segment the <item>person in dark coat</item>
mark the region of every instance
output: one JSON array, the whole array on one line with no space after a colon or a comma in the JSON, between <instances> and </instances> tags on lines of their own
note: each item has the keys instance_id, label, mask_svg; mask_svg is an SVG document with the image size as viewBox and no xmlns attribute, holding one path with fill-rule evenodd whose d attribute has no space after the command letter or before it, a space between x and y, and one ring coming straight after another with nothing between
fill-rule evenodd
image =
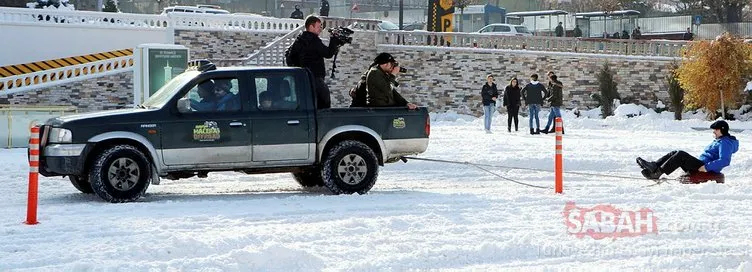
<instances>
[{"instance_id":1,"label":"person in dark coat","mask_svg":"<svg viewBox=\"0 0 752 272\"><path fill-rule=\"evenodd\" d=\"M581 29L580 29L578 25L576 25L573 31L574 37L582 37L583 34Z\"/></svg>"},{"instance_id":2,"label":"person in dark coat","mask_svg":"<svg viewBox=\"0 0 752 272\"><path fill-rule=\"evenodd\" d=\"M326 17L329 16L330 6L329 2L326 0L322 0L321 2L319 14L322 16Z\"/></svg>"},{"instance_id":3,"label":"person in dark coat","mask_svg":"<svg viewBox=\"0 0 752 272\"><path fill-rule=\"evenodd\" d=\"M304 25L306 30L299 35L293 43L290 49L290 53L287 61L288 65L292 66L308 68L313 74L315 79L314 83L315 95L317 98L317 108L322 109L331 108L331 103L330 92L325 80L326 73L324 59L333 57L338 51L341 45L338 39L331 39L328 46L323 43L319 36L322 30L321 24L322 22L318 17L311 15L306 18Z\"/></svg>"},{"instance_id":4,"label":"person in dark coat","mask_svg":"<svg viewBox=\"0 0 752 272\"><path fill-rule=\"evenodd\" d=\"M390 53L380 53L374 60L374 64L368 72L366 76L368 107L390 107L405 106L409 109L416 109L417 105L409 102L395 90L399 85L396 80L396 76L399 72L399 64Z\"/></svg>"},{"instance_id":5,"label":"person in dark coat","mask_svg":"<svg viewBox=\"0 0 752 272\"><path fill-rule=\"evenodd\" d=\"M641 32L640 27L636 27L632 32L631 37L633 39L640 39L641 37Z\"/></svg>"},{"instance_id":6,"label":"person in dark coat","mask_svg":"<svg viewBox=\"0 0 752 272\"><path fill-rule=\"evenodd\" d=\"M564 35L564 29L562 23L563 22L559 22L557 27L555 29L555 33L556 37L563 37Z\"/></svg>"},{"instance_id":7,"label":"person in dark coat","mask_svg":"<svg viewBox=\"0 0 752 272\"><path fill-rule=\"evenodd\" d=\"M560 107L563 105L563 85L558 79L557 75L551 73L550 77L549 88L549 96L546 98L549 102L551 107L547 122L544 128L543 133L554 133L555 131L554 122L556 117L561 117Z\"/></svg>"},{"instance_id":8,"label":"person in dark coat","mask_svg":"<svg viewBox=\"0 0 752 272\"><path fill-rule=\"evenodd\" d=\"M687 30L683 35L683 40L693 40L694 34L692 33L690 28L687 28Z\"/></svg>"},{"instance_id":9,"label":"person in dark coat","mask_svg":"<svg viewBox=\"0 0 752 272\"><path fill-rule=\"evenodd\" d=\"M729 126L727 122L721 120L713 123L710 127L712 129L715 140L709 145L705 149L698 159L684 151L672 151L655 161L647 161L639 157L636 159L637 163L642 169L643 176L649 179L657 179L664 174L668 175L680 168L697 179L710 178L714 176L720 175L722 169L730 164L732 155L738 151L739 147L739 143L737 139L729 134Z\"/></svg>"},{"instance_id":10,"label":"person in dark coat","mask_svg":"<svg viewBox=\"0 0 752 272\"><path fill-rule=\"evenodd\" d=\"M294 7L295 9L291 14L290 18L297 19L302 19L304 18L304 14L303 13L300 9L300 7L299 5L295 5Z\"/></svg>"},{"instance_id":11,"label":"person in dark coat","mask_svg":"<svg viewBox=\"0 0 752 272\"><path fill-rule=\"evenodd\" d=\"M484 126L486 133L491 133L490 129L492 121L492 116L495 111L496 101L499 95L497 87L494 81L493 75L487 75L487 82L482 86L481 93L483 107L484 113Z\"/></svg>"},{"instance_id":12,"label":"person in dark coat","mask_svg":"<svg viewBox=\"0 0 752 272\"><path fill-rule=\"evenodd\" d=\"M531 75L531 82L524 87L521 91L522 96L525 102L528 107L529 113L529 120L530 134L540 134L540 124L538 115L540 110L541 105L543 102L543 98L547 96L547 91L544 85L539 82L537 73L536 74ZM535 120L535 128L533 125L533 120Z\"/></svg>"},{"instance_id":13,"label":"person in dark coat","mask_svg":"<svg viewBox=\"0 0 752 272\"><path fill-rule=\"evenodd\" d=\"M518 131L518 119L519 109L521 105L521 90L517 78L513 77L510 81L509 85L505 89L503 97L503 106L507 107L508 117L508 132L511 132L512 121L514 121L514 125L515 131Z\"/></svg>"}]
</instances>

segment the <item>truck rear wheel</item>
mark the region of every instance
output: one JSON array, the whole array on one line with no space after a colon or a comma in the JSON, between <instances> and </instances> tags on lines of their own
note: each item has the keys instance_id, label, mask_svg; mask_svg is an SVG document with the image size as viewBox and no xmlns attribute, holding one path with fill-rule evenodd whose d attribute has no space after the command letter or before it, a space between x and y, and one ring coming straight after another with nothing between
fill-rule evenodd
<instances>
[{"instance_id":1,"label":"truck rear wheel","mask_svg":"<svg viewBox=\"0 0 752 272\"><path fill-rule=\"evenodd\" d=\"M86 194L90 194L94 193L92 188L91 185L87 179L89 177L85 175L83 176L76 176L70 175L72 176L68 176L72 184L75 188L81 192Z\"/></svg>"},{"instance_id":2,"label":"truck rear wheel","mask_svg":"<svg viewBox=\"0 0 752 272\"><path fill-rule=\"evenodd\" d=\"M148 160L144 154L136 148L130 145L118 145L105 149L102 153L98 155L89 173L89 178L93 190L98 196L107 201L115 203L134 201L142 196L145 192L149 185L151 177L151 167Z\"/></svg>"},{"instance_id":3,"label":"truck rear wheel","mask_svg":"<svg viewBox=\"0 0 752 272\"><path fill-rule=\"evenodd\" d=\"M301 172L297 172L292 174L294 178L302 187L307 188L315 187L324 186L324 183L321 177L321 171L317 169L310 169L302 170Z\"/></svg>"},{"instance_id":4,"label":"truck rear wheel","mask_svg":"<svg viewBox=\"0 0 752 272\"><path fill-rule=\"evenodd\" d=\"M336 144L328 153L321 172L324 184L333 194L350 194L354 193L363 194L367 193L375 184L378 174L378 161L376 155L370 147L360 141L347 140Z\"/></svg>"}]
</instances>

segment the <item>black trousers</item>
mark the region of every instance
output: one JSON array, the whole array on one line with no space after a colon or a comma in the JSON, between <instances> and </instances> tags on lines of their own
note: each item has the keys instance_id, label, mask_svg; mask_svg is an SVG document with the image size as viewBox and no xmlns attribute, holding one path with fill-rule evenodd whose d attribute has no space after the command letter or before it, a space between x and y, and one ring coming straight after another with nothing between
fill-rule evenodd
<instances>
[{"instance_id":1,"label":"black trousers","mask_svg":"<svg viewBox=\"0 0 752 272\"><path fill-rule=\"evenodd\" d=\"M508 113L508 130L511 130L511 126L513 119L514 121L514 126L515 130L518 130L518 124L519 106L509 106L507 107Z\"/></svg>"},{"instance_id":2,"label":"black trousers","mask_svg":"<svg viewBox=\"0 0 752 272\"><path fill-rule=\"evenodd\" d=\"M656 163L659 167L662 172L666 174L670 174L677 169L680 168L686 172L693 172L697 171L700 167L704 166L704 163L698 159L684 151L672 151L657 160Z\"/></svg>"},{"instance_id":3,"label":"black trousers","mask_svg":"<svg viewBox=\"0 0 752 272\"><path fill-rule=\"evenodd\" d=\"M317 102L316 105L317 109L324 109L331 108L331 104L330 91L324 79L325 78L316 78L314 84L315 89L314 91Z\"/></svg>"}]
</instances>

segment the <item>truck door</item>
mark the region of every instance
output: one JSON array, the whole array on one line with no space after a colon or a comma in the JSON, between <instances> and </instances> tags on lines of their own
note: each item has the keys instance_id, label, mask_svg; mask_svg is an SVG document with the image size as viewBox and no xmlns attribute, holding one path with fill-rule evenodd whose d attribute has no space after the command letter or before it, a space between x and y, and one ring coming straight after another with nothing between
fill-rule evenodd
<instances>
[{"instance_id":1,"label":"truck door","mask_svg":"<svg viewBox=\"0 0 752 272\"><path fill-rule=\"evenodd\" d=\"M210 78L200 81L182 96L191 100L191 111L186 113L174 113L170 120L163 122L162 137L162 150L163 160L166 165L206 165L227 163L250 162L251 158L251 126L247 111L246 102L248 97L234 72L231 77L227 76Z\"/></svg>"},{"instance_id":2,"label":"truck door","mask_svg":"<svg viewBox=\"0 0 752 272\"><path fill-rule=\"evenodd\" d=\"M253 131L253 140L252 157L254 162L264 162L268 164L282 164L286 165L298 163L304 164L311 163L315 160L316 145L315 140L315 124L313 113L310 89L306 74L303 70L282 69L278 70L251 72L251 81L255 86L256 94L251 96L253 111L251 115Z\"/></svg>"}]
</instances>

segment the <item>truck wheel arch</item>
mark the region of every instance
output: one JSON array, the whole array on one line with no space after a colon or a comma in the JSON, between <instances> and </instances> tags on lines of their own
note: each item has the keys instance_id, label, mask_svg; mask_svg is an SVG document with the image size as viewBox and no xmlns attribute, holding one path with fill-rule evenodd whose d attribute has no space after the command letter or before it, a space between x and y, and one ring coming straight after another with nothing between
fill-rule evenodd
<instances>
[{"instance_id":1,"label":"truck wheel arch","mask_svg":"<svg viewBox=\"0 0 752 272\"><path fill-rule=\"evenodd\" d=\"M86 161L86 168L94 157L96 157L96 152L111 145L122 144L128 144L137 148L146 155L156 169L158 173L161 172L162 167L156 150L152 144L143 136L132 132L122 131L116 131L112 132L109 132L97 135L91 138L86 142L95 144L87 156Z\"/></svg>"},{"instance_id":2,"label":"truck wheel arch","mask_svg":"<svg viewBox=\"0 0 752 272\"><path fill-rule=\"evenodd\" d=\"M336 144L345 140L354 140L362 142L371 148L378 158L379 164L383 166L387 152L383 141L378 133L367 127L354 125L350 125L346 126L338 127L329 131L323 138L318 147L318 161L321 161L331 148L333 148Z\"/></svg>"}]
</instances>

